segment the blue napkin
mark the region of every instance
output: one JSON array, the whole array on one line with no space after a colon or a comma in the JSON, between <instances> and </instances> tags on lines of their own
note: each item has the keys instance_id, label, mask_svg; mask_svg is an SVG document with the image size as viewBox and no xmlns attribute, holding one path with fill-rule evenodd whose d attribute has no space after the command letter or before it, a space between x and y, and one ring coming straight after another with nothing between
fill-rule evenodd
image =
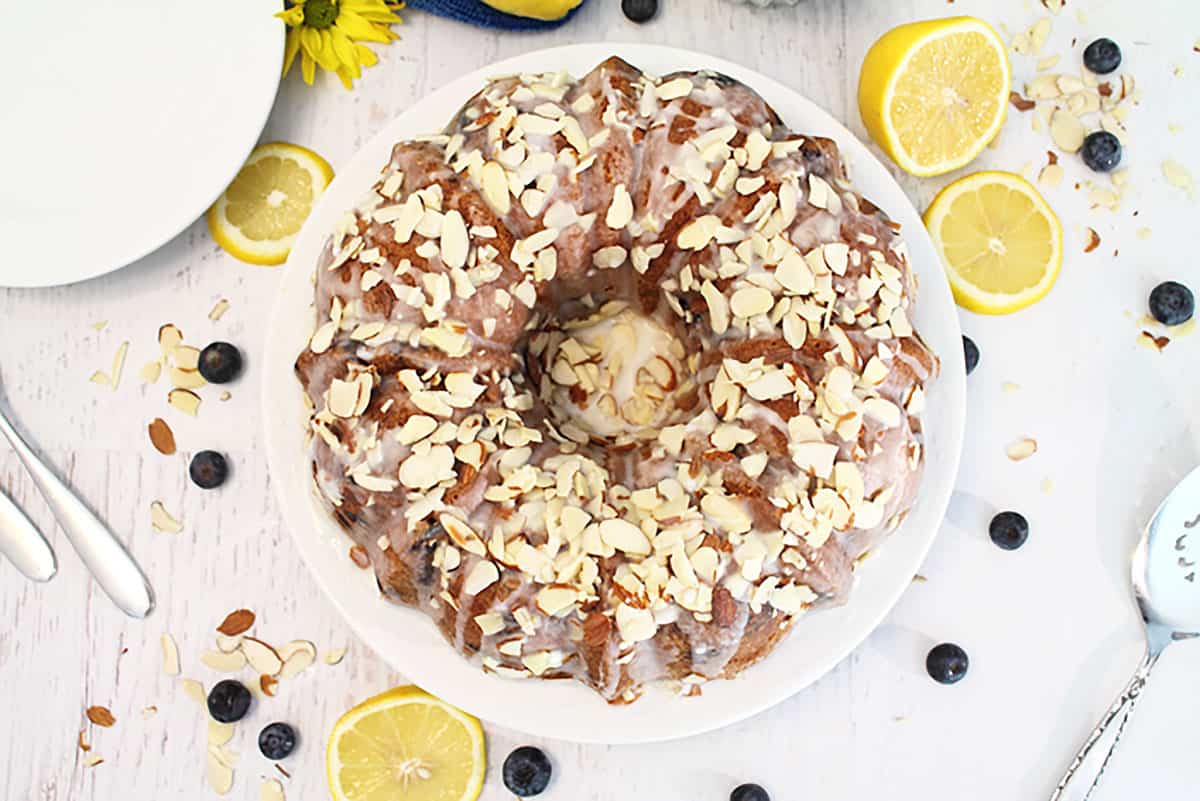
<instances>
[{"instance_id":1,"label":"blue napkin","mask_svg":"<svg viewBox=\"0 0 1200 801\"><path fill-rule=\"evenodd\" d=\"M543 30L557 27L567 21L582 7L582 3L560 20L545 21L515 16L498 11L477 0L406 0L407 8L420 10L482 27L513 31L526 31Z\"/></svg>"}]
</instances>

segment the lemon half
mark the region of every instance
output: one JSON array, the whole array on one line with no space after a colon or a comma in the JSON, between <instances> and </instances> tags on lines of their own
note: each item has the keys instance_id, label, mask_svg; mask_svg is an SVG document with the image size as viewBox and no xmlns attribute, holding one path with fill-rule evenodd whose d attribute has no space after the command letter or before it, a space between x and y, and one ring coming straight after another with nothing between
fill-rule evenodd
<instances>
[{"instance_id":1,"label":"lemon half","mask_svg":"<svg viewBox=\"0 0 1200 801\"><path fill-rule=\"evenodd\" d=\"M888 32L869 49L862 67L859 88L860 114L871 137L904 171L917 176L939 175L961 167L973 160L999 132L1003 124L1011 86L1011 70L1005 45L995 30L984 21L968 16L905 24Z\"/></svg>"},{"instance_id":2,"label":"lemon half","mask_svg":"<svg viewBox=\"0 0 1200 801\"><path fill-rule=\"evenodd\" d=\"M371 698L347 712L337 721L329 738L326 755L327 777L333 801L475 801L482 790L486 766L484 735L478 720L413 686L396 688Z\"/></svg>"},{"instance_id":3,"label":"lemon half","mask_svg":"<svg viewBox=\"0 0 1200 801\"><path fill-rule=\"evenodd\" d=\"M950 184L937 195L922 217L942 258L956 302L969 310L987 314L1007 314L1031 305L1046 295L1056 281L1062 263L1063 237L1060 220L1035 188L1020 176L1008 172L989 171L972 174Z\"/></svg>"},{"instance_id":4,"label":"lemon half","mask_svg":"<svg viewBox=\"0 0 1200 801\"><path fill-rule=\"evenodd\" d=\"M308 149L294 144L276 142L261 145L254 150L231 184L207 212L209 231L221 247L240 260L259 265L277 265L285 261L299 231L318 198L333 178L333 170L322 157Z\"/></svg>"}]
</instances>

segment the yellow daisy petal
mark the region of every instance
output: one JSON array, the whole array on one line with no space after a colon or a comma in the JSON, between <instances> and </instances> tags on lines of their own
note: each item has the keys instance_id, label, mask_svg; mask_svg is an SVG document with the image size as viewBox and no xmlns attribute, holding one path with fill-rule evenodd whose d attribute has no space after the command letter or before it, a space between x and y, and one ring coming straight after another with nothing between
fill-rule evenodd
<instances>
[{"instance_id":1,"label":"yellow daisy petal","mask_svg":"<svg viewBox=\"0 0 1200 801\"><path fill-rule=\"evenodd\" d=\"M278 13L273 16L280 18L283 22L289 26L297 26L302 24L304 20L304 12L302 7L298 6L294 6Z\"/></svg>"},{"instance_id":2,"label":"yellow daisy petal","mask_svg":"<svg viewBox=\"0 0 1200 801\"><path fill-rule=\"evenodd\" d=\"M354 78L360 77L357 56L352 42L340 29L334 28L329 30L329 37L332 50L340 64L349 69Z\"/></svg>"},{"instance_id":3,"label":"yellow daisy petal","mask_svg":"<svg viewBox=\"0 0 1200 801\"><path fill-rule=\"evenodd\" d=\"M302 55L302 75L305 83L312 85L314 80L315 72L315 62L311 55L305 50Z\"/></svg>"},{"instance_id":4,"label":"yellow daisy petal","mask_svg":"<svg viewBox=\"0 0 1200 801\"><path fill-rule=\"evenodd\" d=\"M340 65L332 44L332 35L329 29L319 30L320 46L320 50L316 55L319 65L323 68L329 71L336 71Z\"/></svg>"},{"instance_id":5,"label":"yellow daisy petal","mask_svg":"<svg viewBox=\"0 0 1200 801\"><path fill-rule=\"evenodd\" d=\"M356 40L380 42L385 43L389 41L387 28L381 28L365 19L354 12L343 8L334 24L338 28L351 38Z\"/></svg>"},{"instance_id":6,"label":"yellow daisy petal","mask_svg":"<svg viewBox=\"0 0 1200 801\"><path fill-rule=\"evenodd\" d=\"M348 90L353 88L353 82L347 68L343 67L338 69L336 73L344 86Z\"/></svg>"},{"instance_id":7,"label":"yellow daisy petal","mask_svg":"<svg viewBox=\"0 0 1200 801\"><path fill-rule=\"evenodd\" d=\"M373 51L361 44L355 44L355 49L358 61L363 67L368 67L373 66L378 63L378 57Z\"/></svg>"},{"instance_id":8,"label":"yellow daisy petal","mask_svg":"<svg viewBox=\"0 0 1200 801\"><path fill-rule=\"evenodd\" d=\"M298 29L290 29L287 34L285 49L285 55L282 72L285 77L288 73L300 48L300 33Z\"/></svg>"}]
</instances>

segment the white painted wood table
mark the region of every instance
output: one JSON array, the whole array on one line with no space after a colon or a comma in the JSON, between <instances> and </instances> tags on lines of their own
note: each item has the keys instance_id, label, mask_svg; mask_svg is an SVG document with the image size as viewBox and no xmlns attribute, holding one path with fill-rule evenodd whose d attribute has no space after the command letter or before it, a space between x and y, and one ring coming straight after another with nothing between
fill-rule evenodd
<instances>
[{"instance_id":1,"label":"white painted wood table","mask_svg":"<svg viewBox=\"0 0 1200 801\"><path fill-rule=\"evenodd\" d=\"M1200 56L1191 49L1200 32L1200 7L1180 0L1072 0L1056 21L1046 53L1065 52L1064 68L1076 68L1068 44L1106 34L1120 40L1144 97L1130 119L1130 188L1119 212L1092 212L1073 182L1087 177L1075 158L1065 157L1068 180L1047 195L1065 221L1068 256L1058 285L1045 301L1014 316L988 319L962 312L963 327L982 347L982 363L969 382L969 427L957 495L918 584L914 584L882 627L845 662L809 690L741 725L683 741L628 748L545 743L557 770L547 801L641 798L665 801L720 801L739 780L759 781L780 801L957 798L1000 801L1046 798L1074 750L1135 665L1141 635L1127 588L1127 555L1156 501L1200 458L1200 337L1180 337L1160 353L1136 344L1148 291L1171 277L1200 286L1194 243L1197 203L1163 180L1159 164L1169 157L1200 171ZM90 581L10 452L0 449L0 483L51 536L61 558L60 576L44 587L25 583L9 564L0 565L0 785L9 801L212 798L203 780L202 713L160 669L159 635L169 630L180 643L185 673L211 685L217 676L198 662L222 616L241 605L259 612L259 632L271 642L308 637L321 648L349 647L341 666L318 665L258 708L232 744L242 754L232 798L257 798L259 777L275 774L253 745L256 731L271 718L293 721L303 738L286 785L289 799L324 799L323 744L333 720L352 703L402 680L348 632L290 547L269 487L260 441L256 362L278 273L238 263L218 249L199 222L159 251L115 275L70 288L0 292L0 363L9 406L43 451L126 539L157 587L160 607L146 623L125 620ZM953 12L978 14L1015 32L1045 14L1036 1L808 0L796 8L761 13L716 0L667 0L657 21L640 28L622 18L616 0L592 0L571 25L551 34L497 36L411 12L397 41L351 93L326 78L310 89L294 74L285 81L264 137L310 145L338 167L386 121L433 87L490 62L527 50L578 41L652 41L700 50L745 64L796 88L863 135L854 100L858 66L869 42L896 23ZM1098 798L1197 798L1200 643L1184 643L1167 655ZM248 354L248 372L224 404L209 390L196 421L166 408L164 386L142 386L137 367L156 355L156 330L165 321L178 324L190 343L228 338ZM975 167L1041 167L1049 141L1016 112L998 143ZM969 676L954 688L935 685L923 672L924 652L941 639L963 643L973 660ZM233 460L233 478L220 492L200 492L185 479L187 454L205 448L224 450ZM1020 509L1031 520L1032 536L1019 552L1000 552L987 539L986 522L1000 508ZM89 704L109 705L118 721L110 730L87 726L100 766L87 767L75 739ZM484 800L507 798L496 769L511 747L527 738L489 725L492 764ZM116 393L87 382L124 340L132 343L123 381ZM167 459L150 448L145 425L161 414L175 427L182 453ZM153 532L148 507L158 498L185 521L180 535ZM1019 464L1005 458L1005 444L1026 434L1038 439L1038 454ZM920 209L947 180L901 179ZM1085 255L1081 225L1094 227L1103 244ZM1017 85L1034 72L1034 59L1015 59ZM220 297L233 305L217 324L206 315Z\"/></svg>"}]
</instances>

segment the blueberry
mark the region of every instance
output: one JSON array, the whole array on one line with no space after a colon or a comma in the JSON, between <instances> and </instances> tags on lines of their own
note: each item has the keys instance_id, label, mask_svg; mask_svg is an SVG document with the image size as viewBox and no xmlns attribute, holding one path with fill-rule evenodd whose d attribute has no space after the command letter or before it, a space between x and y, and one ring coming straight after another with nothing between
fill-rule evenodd
<instances>
[{"instance_id":1,"label":"blueberry","mask_svg":"<svg viewBox=\"0 0 1200 801\"><path fill-rule=\"evenodd\" d=\"M770 797L766 790L757 784L747 783L739 786L734 789L730 796L730 801L770 801Z\"/></svg>"},{"instance_id":2,"label":"blueberry","mask_svg":"<svg viewBox=\"0 0 1200 801\"><path fill-rule=\"evenodd\" d=\"M268 760L281 760L287 757L294 749L296 742L296 733L291 725L281 722L274 722L263 728L258 737L258 745L261 752Z\"/></svg>"},{"instance_id":3,"label":"blueberry","mask_svg":"<svg viewBox=\"0 0 1200 801\"><path fill-rule=\"evenodd\" d=\"M221 723L232 723L241 720L246 714L250 706L252 697L250 692L241 682L231 679L226 679L217 683L210 692L207 701L208 710L212 718Z\"/></svg>"},{"instance_id":4,"label":"blueberry","mask_svg":"<svg viewBox=\"0 0 1200 801\"><path fill-rule=\"evenodd\" d=\"M1194 296L1189 288L1175 281L1167 281L1156 286L1149 296L1149 308L1153 317L1162 324L1171 326L1185 323L1193 317L1195 306Z\"/></svg>"},{"instance_id":5,"label":"blueberry","mask_svg":"<svg viewBox=\"0 0 1200 801\"><path fill-rule=\"evenodd\" d=\"M219 487L226 481L228 474L228 463L223 455L215 451L205 450L195 454L189 466L189 473L192 480L196 485L204 489L213 489Z\"/></svg>"},{"instance_id":6,"label":"blueberry","mask_svg":"<svg viewBox=\"0 0 1200 801\"><path fill-rule=\"evenodd\" d=\"M232 344L225 342L214 342L203 349L200 354L198 362L198 369L202 377L211 384L224 384L232 381L241 373L243 361L240 351Z\"/></svg>"},{"instance_id":7,"label":"blueberry","mask_svg":"<svg viewBox=\"0 0 1200 801\"><path fill-rule=\"evenodd\" d=\"M1120 66L1122 59L1121 49L1113 40L1105 38L1100 38L1089 44L1083 52L1083 60L1086 67L1095 74L1109 74Z\"/></svg>"},{"instance_id":8,"label":"blueberry","mask_svg":"<svg viewBox=\"0 0 1200 801\"><path fill-rule=\"evenodd\" d=\"M1016 550L1024 544L1029 534L1029 524L1025 517L1019 513L1012 511L1003 511L993 517L989 525L989 535L993 543L1004 550Z\"/></svg>"},{"instance_id":9,"label":"blueberry","mask_svg":"<svg viewBox=\"0 0 1200 801\"><path fill-rule=\"evenodd\" d=\"M523 798L537 795L544 791L549 783L552 773L552 767L548 757L539 749L530 745L515 749L505 760L502 771L504 784L515 795Z\"/></svg>"},{"instance_id":10,"label":"blueberry","mask_svg":"<svg viewBox=\"0 0 1200 801\"><path fill-rule=\"evenodd\" d=\"M943 684L954 684L964 677L968 669L969 661L966 653L960 646L950 643L943 643L934 647L927 656L926 663L927 672L936 681Z\"/></svg>"},{"instance_id":11,"label":"blueberry","mask_svg":"<svg viewBox=\"0 0 1200 801\"><path fill-rule=\"evenodd\" d=\"M975 342L964 334L962 338L963 343L966 375L970 375L976 368L980 358L980 352Z\"/></svg>"},{"instance_id":12,"label":"blueberry","mask_svg":"<svg viewBox=\"0 0 1200 801\"><path fill-rule=\"evenodd\" d=\"M1096 131L1087 135L1084 140L1080 151L1081 157L1086 165L1092 170L1098 172L1107 172L1112 170L1120 163L1122 155L1122 148L1120 142L1115 135L1107 131Z\"/></svg>"},{"instance_id":13,"label":"blueberry","mask_svg":"<svg viewBox=\"0 0 1200 801\"><path fill-rule=\"evenodd\" d=\"M658 0L622 0L621 6L623 12L630 21L637 23L645 23L654 17L658 10Z\"/></svg>"}]
</instances>

